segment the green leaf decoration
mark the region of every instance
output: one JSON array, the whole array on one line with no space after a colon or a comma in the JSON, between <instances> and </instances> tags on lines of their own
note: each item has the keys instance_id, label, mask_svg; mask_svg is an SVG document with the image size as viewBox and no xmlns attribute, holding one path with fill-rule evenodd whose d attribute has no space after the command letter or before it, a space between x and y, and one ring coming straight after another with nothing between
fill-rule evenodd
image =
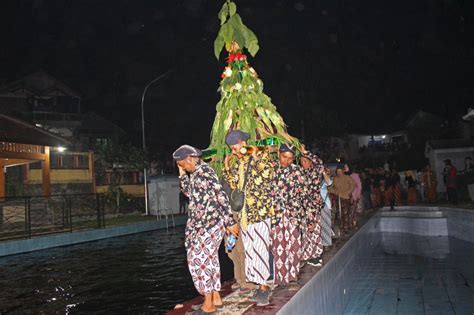
<instances>
[{"instance_id":1,"label":"green leaf decoration","mask_svg":"<svg viewBox=\"0 0 474 315\"><path fill-rule=\"evenodd\" d=\"M236 14L236 12L237 8L235 3L233 2L229 2L228 6L229 10L229 14L231 17Z\"/></svg>"},{"instance_id":2,"label":"green leaf decoration","mask_svg":"<svg viewBox=\"0 0 474 315\"><path fill-rule=\"evenodd\" d=\"M258 40L254 33L243 23L241 18L237 13L237 6L233 1L227 0L223 5L218 14L221 26L217 37L222 37L221 39L217 38L214 43L214 52L217 59L219 60L220 52L216 52L219 48L221 51L224 46L229 52L236 50L234 43L238 44L239 49L247 49L252 56L255 56L259 49ZM221 40L223 40L225 44L221 45Z\"/></svg>"},{"instance_id":3,"label":"green leaf decoration","mask_svg":"<svg viewBox=\"0 0 474 315\"><path fill-rule=\"evenodd\" d=\"M221 37L223 36L217 36L214 42L214 52L217 59L219 59L220 53L221 52L223 47L224 47L224 43L225 43L223 38Z\"/></svg>"},{"instance_id":4,"label":"green leaf decoration","mask_svg":"<svg viewBox=\"0 0 474 315\"><path fill-rule=\"evenodd\" d=\"M223 47L228 51L227 65L224 70L218 91L220 92L221 98L216 106L216 114L211 132L210 147L206 152L206 156L214 155L214 159L211 164L220 176L224 158L229 149L225 142L225 138L230 130L239 129L250 134L249 144L255 144L274 145L282 143L291 143L299 146L299 141L287 133L287 127L277 109L272 103L271 98L263 92L264 84L256 72L249 64L245 55L244 50L254 57L259 49L258 38L243 22L236 10L236 6L234 2L227 0L219 13L221 25L218 35L214 43L214 53L218 60Z\"/></svg>"},{"instance_id":5,"label":"green leaf decoration","mask_svg":"<svg viewBox=\"0 0 474 315\"><path fill-rule=\"evenodd\" d=\"M220 19L222 26L226 21L227 17L229 13L229 9L228 4L229 3L225 2L222 7L218 14L218 18Z\"/></svg>"}]
</instances>

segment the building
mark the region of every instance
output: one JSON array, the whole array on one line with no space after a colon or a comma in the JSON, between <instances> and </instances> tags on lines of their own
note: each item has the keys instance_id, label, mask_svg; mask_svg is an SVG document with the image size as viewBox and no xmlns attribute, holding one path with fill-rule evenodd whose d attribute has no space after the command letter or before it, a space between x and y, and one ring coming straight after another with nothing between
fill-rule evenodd
<instances>
[{"instance_id":1,"label":"building","mask_svg":"<svg viewBox=\"0 0 474 315\"><path fill-rule=\"evenodd\" d=\"M38 71L0 87L0 113L19 118L29 122L52 133L56 134L70 141L70 151L85 152L93 149L96 143L119 139L126 134L120 127L92 112L83 112L81 108L82 97L80 93L71 88L65 83L42 71Z\"/></svg>"},{"instance_id":2,"label":"building","mask_svg":"<svg viewBox=\"0 0 474 315\"><path fill-rule=\"evenodd\" d=\"M67 150L60 152L52 150L50 159L52 193L71 193L106 192L110 183L110 172L98 176L101 180L97 188L93 151L96 146L123 139L126 135L125 131L113 123L93 112L82 112L82 95L63 82L43 71L38 71L0 87L0 113L20 119L23 123L32 125L36 128L42 129L49 134L54 134L67 141ZM42 167L40 162L25 164L18 168L9 169L9 182L10 193L18 195L31 194L35 195L41 192L39 188L42 181L41 173ZM126 193L137 195L143 195L143 186L139 182L139 171L125 173L120 180L122 190Z\"/></svg>"},{"instance_id":3,"label":"building","mask_svg":"<svg viewBox=\"0 0 474 315\"><path fill-rule=\"evenodd\" d=\"M51 194L51 178L50 159L52 150L60 150L69 144L67 140L47 131L29 124L18 119L10 117L6 115L0 114L0 165L2 169L0 172L0 199L8 196L6 189L6 176L9 169L16 167L26 167L33 163L39 163L41 167L36 174L37 180L41 188L41 194L47 196Z\"/></svg>"},{"instance_id":4,"label":"building","mask_svg":"<svg viewBox=\"0 0 474 315\"><path fill-rule=\"evenodd\" d=\"M453 165L459 170L464 170L464 161L466 157L470 157L474 159L474 139L451 139L449 140L435 140L427 141L425 149L425 155L436 174L438 182L437 191L440 192L446 192L446 186L443 181L442 173L444 168L444 160L450 159Z\"/></svg>"}]
</instances>

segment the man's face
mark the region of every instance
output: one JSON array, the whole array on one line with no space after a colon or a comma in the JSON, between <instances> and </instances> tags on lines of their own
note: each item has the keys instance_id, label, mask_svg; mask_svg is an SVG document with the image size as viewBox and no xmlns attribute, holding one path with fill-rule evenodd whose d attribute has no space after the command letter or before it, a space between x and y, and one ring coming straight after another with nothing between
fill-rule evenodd
<instances>
[{"instance_id":1,"label":"man's face","mask_svg":"<svg viewBox=\"0 0 474 315\"><path fill-rule=\"evenodd\" d=\"M339 176L340 177L344 175L344 170L342 169L337 169L336 173L338 177Z\"/></svg>"},{"instance_id":2,"label":"man's face","mask_svg":"<svg viewBox=\"0 0 474 315\"><path fill-rule=\"evenodd\" d=\"M282 167L287 167L294 162L294 154L291 152L280 152L279 155L279 162Z\"/></svg>"},{"instance_id":3,"label":"man's face","mask_svg":"<svg viewBox=\"0 0 474 315\"><path fill-rule=\"evenodd\" d=\"M177 161L177 165L182 168L187 172L189 173L193 173L195 171L196 167L197 158L193 157L187 157L186 159L179 161Z\"/></svg>"},{"instance_id":4,"label":"man's face","mask_svg":"<svg viewBox=\"0 0 474 315\"><path fill-rule=\"evenodd\" d=\"M240 158L244 156L240 153L240 149L243 147L246 147L246 141L242 141L234 145L229 145L230 149L231 149L233 154Z\"/></svg>"},{"instance_id":5,"label":"man's face","mask_svg":"<svg viewBox=\"0 0 474 315\"><path fill-rule=\"evenodd\" d=\"M310 169L312 166L312 161L309 159L305 157L301 157L301 164L303 168L303 169L307 170L305 169Z\"/></svg>"}]
</instances>

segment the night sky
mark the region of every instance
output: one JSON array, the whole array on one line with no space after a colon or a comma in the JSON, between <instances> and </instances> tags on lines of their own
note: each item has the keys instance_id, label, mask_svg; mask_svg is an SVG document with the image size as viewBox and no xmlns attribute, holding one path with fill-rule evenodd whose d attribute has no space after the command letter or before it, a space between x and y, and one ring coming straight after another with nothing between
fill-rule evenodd
<instances>
[{"instance_id":1,"label":"night sky","mask_svg":"<svg viewBox=\"0 0 474 315\"><path fill-rule=\"evenodd\" d=\"M238 12L260 40L260 51L251 62L265 84L265 92L270 96L289 126L290 133L301 137L301 120L305 125L306 139L345 132L365 132L382 129L396 117L407 117L419 108L450 118L460 117L474 102L474 0L448 0L358 1L336 0L314 1L276 1L237 0ZM213 43L218 31L217 13L224 1L210 0L85 0L31 1L11 0L0 3L0 31L2 42L0 49L0 83L5 83L41 68L76 89L84 96L83 108L93 110L115 122L129 132L131 138L140 144L140 99L144 86L156 76L172 68L171 74L150 88L145 101L147 137L151 148L171 150L183 142L206 148L219 96L216 92L224 64L224 53L218 62L213 55Z\"/></svg>"}]
</instances>

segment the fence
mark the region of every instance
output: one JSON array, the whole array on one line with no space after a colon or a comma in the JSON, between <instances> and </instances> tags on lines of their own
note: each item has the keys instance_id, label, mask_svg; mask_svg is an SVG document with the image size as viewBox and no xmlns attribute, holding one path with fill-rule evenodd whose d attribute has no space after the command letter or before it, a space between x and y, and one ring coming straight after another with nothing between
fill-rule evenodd
<instances>
[{"instance_id":1,"label":"fence","mask_svg":"<svg viewBox=\"0 0 474 315\"><path fill-rule=\"evenodd\" d=\"M30 238L36 236L57 233L71 232L79 230L104 228L108 224L113 224L113 220L120 216L140 216L142 212L139 203L130 203L126 209L119 209L107 198L102 194L68 194L66 195L53 195L45 197L41 196L9 197L3 198L0 202L0 240L24 238Z\"/></svg>"}]
</instances>

